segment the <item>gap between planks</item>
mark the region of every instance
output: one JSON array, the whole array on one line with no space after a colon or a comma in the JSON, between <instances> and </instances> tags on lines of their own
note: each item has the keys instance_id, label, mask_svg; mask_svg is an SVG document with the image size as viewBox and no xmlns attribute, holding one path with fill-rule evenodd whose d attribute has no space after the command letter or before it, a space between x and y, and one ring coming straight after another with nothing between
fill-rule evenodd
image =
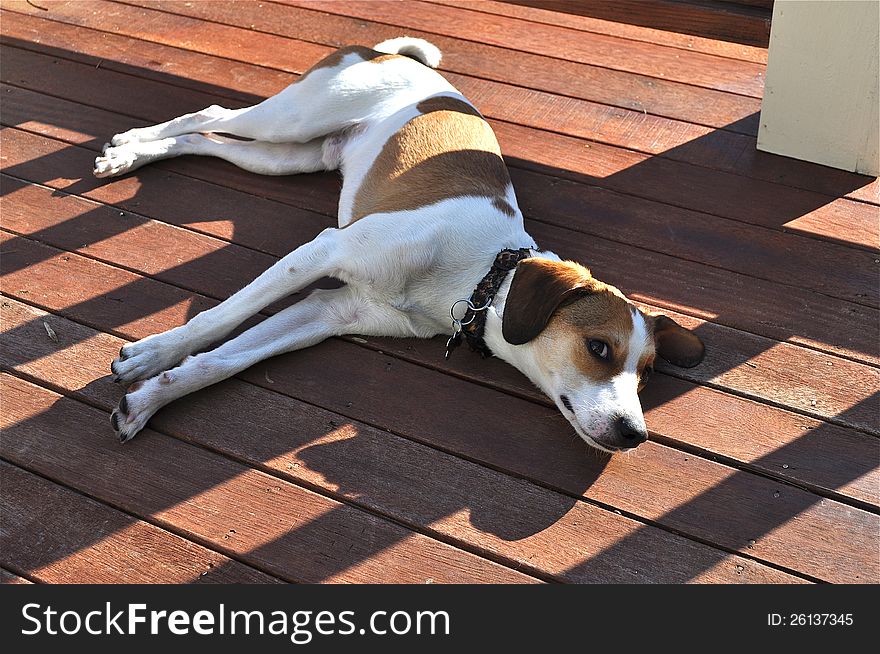
<instances>
[{"instance_id":1,"label":"gap between planks","mask_svg":"<svg viewBox=\"0 0 880 654\"><path fill-rule=\"evenodd\" d=\"M259 373L258 371L254 371L250 376L250 377L254 377L254 375L257 379L257 383L260 384L262 383L260 378L259 377ZM364 418L362 417L349 416L343 411L342 413L348 417L349 417L356 420L364 420ZM379 424L371 423L368 419L368 424L373 424L377 427L382 428ZM307 362L304 362L307 367L312 364L310 364L306 361ZM312 353L312 356L318 356L318 354ZM395 431L395 433L397 433L395 429L391 431ZM278 379L277 375L275 375L277 380ZM300 353L300 356L302 356L302 353ZM643 464L645 462L642 462L642 466ZM609 505L605 504L607 505L605 506L611 506ZM611 508L615 508L617 507L613 507ZM546 484L547 483L543 484L546 485Z\"/></svg>"},{"instance_id":2,"label":"gap between planks","mask_svg":"<svg viewBox=\"0 0 880 654\"><path fill-rule=\"evenodd\" d=\"M164 276L163 271L151 272L135 265L127 265L116 257L109 259L97 252L84 251L77 249L79 255L96 261L177 287L185 289L216 300L221 300L247 282L248 275L255 275L276 261L278 257L273 253L265 257L263 261L253 262L251 274L246 270L241 273L244 277L234 276L225 282L214 286L214 291L192 286L186 279ZM714 381L708 378L691 376L670 367L666 372L677 378L687 380L728 393L756 400L765 404L777 406L785 410L833 423L839 423L834 416L827 413L816 414L796 405L765 395L751 393L746 389ZM245 251L258 252L240 244L217 239L209 232L194 231L189 228L160 220L155 220L149 216L128 209L129 218L138 218L163 229L169 230L172 237L175 230L181 230L181 234L192 234L196 240L190 245L199 243L197 235L202 239L202 245L196 245L195 260L220 250L219 246L211 249L209 244L217 242L228 243L232 248L231 252ZM25 185L21 188L31 187L61 194L87 206L104 210L109 216L112 212L111 206L104 201L76 194L70 194L62 190L18 178L19 183ZM401 356L398 347L395 357L416 362L420 366L432 368L437 367L422 360L415 360L405 355ZM12 232L33 241L41 241L38 234L25 233L13 227ZM46 243L53 248L67 249L63 242L50 239ZM546 400L533 393L527 395L528 399L546 404ZM276 310L276 305L260 313L268 316ZM788 344L784 347L792 347L795 354L800 346ZM822 355L834 358L825 363L833 364L833 359L841 359L832 355ZM231 263L232 268L239 269L241 264ZM378 349L368 342L364 344L371 349ZM732 329L716 325L713 329ZM858 425L842 424L859 429ZM676 319L682 320L681 316L673 314ZM482 380L471 380L480 384ZM57 224L49 229L57 229ZM11 179L4 173L4 178ZM649 310L657 308L648 306ZM451 372L443 369L445 373Z\"/></svg>"},{"instance_id":3,"label":"gap between planks","mask_svg":"<svg viewBox=\"0 0 880 654\"><path fill-rule=\"evenodd\" d=\"M808 192L815 193L817 192L805 187L803 182L799 182L801 176L795 174L796 170L794 169L787 171L784 179L780 178L778 169L772 176L768 171L760 175L757 175L734 169L727 170L726 168L715 165L710 165L710 163L716 164L719 160L718 153L713 153L713 155L707 159L707 152L694 159L693 155L682 157L671 156L678 146L672 148L664 151L658 151L646 150L633 144L627 144L621 148L621 144L616 145L609 140L607 147L614 149L623 151L628 149L633 152L637 152L690 165L715 171L716 174L731 175L748 179L754 179L761 183L771 184L785 188L794 189L799 189L803 192ZM592 133L588 135L579 132L575 133L560 132L547 125L543 127L528 127L521 123L517 123L509 118L505 118L503 115L499 118L509 121L512 125L521 125L530 129L535 129L539 131L544 131L548 133L557 133L563 136L576 139L580 141L589 141L606 145L606 142L601 140L601 134ZM841 195L828 195L828 199L832 200L836 197L853 202L871 204L879 200L872 197L872 194L876 195L874 191L862 189L844 193L840 191ZM197 54L207 57L214 57L218 55L203 54L200 50L184 49L171 45L162 45L158 42L154 41L142 41L151 45L169 48L182 52L186 52L192 54ZM54 24L60 27L64 27L90 30L90 27L82 27L75 23L55 22ZM284 68L263 67L265 70L284 71ZM818 174L815 165L811 168L808 167L812 175ZM478 77L465 75L460 77L467 79L478 80ZM841 171L833 171L837 175L852 175ZM519 88L505 82L502 84L508 88ZM27 19L31 15L23 14L16 14ZM782 164L774 160L776 168L779 168ZM280 36L277 38L284 38L288 40L295 41L295 39L288 39L288 37ZM749 138L750 141L754 141L754 137L748 137L740 135L744 138ZM14 47L28 47L24 43ZM765 158L762 163L762 165L766 164L769 160ZM801 161L796 163L803 168L804 165ZM846 183L850 185L856 183L851 180ZM166 15L181 17L176 14L168 14ZM674 121L682 125L687 124L679 121ZM229 26L231 29L235 29L239 31L243 30ZM124 71L119 71L130 76L131 74ZM308 45L312 45L303 41L298 42ZM631 112L628 108L620 111ZM552 95L538 91L544 95L550 96ZM142 40L137 37L130 37L136 40ZM77 53L70 53L70 56L76 56ZM176 86L176 84L170 83L169 86ZM491 84L496 84L496 82L487 82ZM690 124L696 126L695 122ZM297 73L289 72L292 75ZM73 61L77 59L67 59ZM493 115L490 110L489 115ZM693 147L689 145L689 150ZM186 88L181 85L180 88ZM870 186L876 186L876 183ZM831 190L830 186L827 190ZM866 193L865 197L861 197Z\"/></svg>"},{"instance_id":4,"label":"gap between planks","mask_svg":"<svg viewBox=\"0 0 880 654\"><path fill-rule=\"evenodd\" d=\"M629 40L676 48L689 52L695 51L730 59L767 65L767 48L746 45L717 40L709 38L657 29L574 14L570 14L534 7L487 0L424 0L429 3L452 6L495 15L504 15L534 23L554 25L592 33L603 34Z\"/></svg>"},{"instance_id":5,"label":"gap between planks","mask_svg":"<svg viewBox=\"0 0 880 654\"><path fill-rule=\"evenodd\" d=\"M466 24L477 25L481 22L477 17L490 15L461 8L412 0L411 7L418 7L421 11L409 14L392 11L393 3L376 0L369 2L349 2L342 0L323 2L311 0L266 0L271 4L378 23L403 30L417 30L441 36L478 43L487 43L515 52L533 52L528 46L511 43L507 35L515 33L521 36L546 32L544 43L577 43L584 40L591 40L597 51L608 45L641 53L645 60L679 59L683 50L674 47L591 32L585 32L543 23L537 23L495 14L493 27L504 27L505 39L498 39L499 30L463 35L460 28L454 30L451 17L460 15ZM563 61L574 61L610 70L631 73L701 88L720 90L735 95L760 98L762 94L746 81L746 70L751 69L761 78L765 65L688 50L689 57L708 67L720 67L734 79L741 71L744 79L718 87L716 79L697 81L692 71L685 75L672 67L660 65L654 73L628 66L610 56L585 56L550 45L540 48L540 55ZM148 8L157 7L159 3L142 3L129 0L112 0L119 3ZM178 4L176 12L166 8L167 13L183 13Z\"/></svg>"},{"instance_id":6,"label":"gap between planks","mask_svg":"<svg viewBox=\"0 0 880 654\"><path fill-rule=\"evenodd\" d=\"M588 498L569 496L574 500L597 508L608 514L614 514L633 521L643 526L655 527L665 532L711 548L732 556L745 558L767 567L798 576L811 581L818 581L807 573L795 570L790 570L784 566L769 562L745 552L734 551L714 543L710 540L704 539L690 535L686 532L664 526L617 508L611 505ZM463 461L465 465L470 464L485 468L493 473L516 480L514 484L519 483L525 483L538 488L543 492L548 492L557 495L560 491L550 488L533 480L499 469L484 462L475 461L454 452L439 449L429 444L418 441L413 441L408 437L394 433L394 436L412 442L413 446L433 450ZM45 388L49 384L52 391L70 397L75 400L92 406L106 413L108 404L86 398L82 398L81 394L63 387L55 389L56 385L23 372L14 370L13 375ZM400 517L395 517L374 507L364 506L359 503L356 497L345 496L340 499L333 491L323 487L315 487L318 494L327 495L332 499L355 505L374 513L379 512L380 517L386 518L394 522L401 523L408 528L415 526L417 531L423 531L425 527L407 520L402 522ZM191 438L183 438L184 442L215 452L222 456L236 460L251 466L256 466L261 470L265 467L257 460L235 455L226 450L207 446L197 438L194 442ZM312 490L312 484L291 472L285 473L271 468L263 471L269 474ZM323 407L311 404L306 400L292 398L280 392L280 398L314 407L323 412L328 412ZM182 438L159 426L150 426L149 431L156 431L177 439ZM512 561L507 557L502 557L498 562L507 566L513 565L518 569L522 566L522 562ZM372 426L357 419L335 414L353 421L357 424L364 424L380 433L385 432L384 428ZM268 391L273 394L279 394L275 389L263 387L256 387L261 393ZM532 573L545 577L546 571L533 570ZM468 550L456 539L453 545ZM480 549L477 554L489 558ZM560 580L553 575L551 580ZM436 538L432 529L431 537ZM168 423L166 418L162 423Z\"/></svg>"},{"instance_id":7,"label":"gap between planks","mask_svg":"<svg viewBox=\"0 0 880 654\"><path fill-rule=\"evenodd\" d=\"M803 339L796 339L793 344L808 349L821 352L834 352L834 355L845 359L867 364L872 365L871 361L866 359L864 356L860 358L844 351L840 351L840 348L835 348L835 346L831 345L818 346L808 341L803 343ZM770 332L755 332L755 330L751 330L740 322L740 324L733 328L744 333L756 334L760 333L762 338L768 338L779 341L779 338L775 338ZM179 170L180 161L176 164L166 164L164 165L160 162L156 167L161 170ZM231 189L236 193L241 193L244 195L251 197L259 198L261 196L254 196L250 191L243 191L240 189ZM41 139L46 139L47 142L62 142L67 143L67 141L61 141L54 137L47 137L40 135L37 137ZM197 176L199 175L194 176L190 173L184 172L184 176L188 178L205 180L204 179ZM563 233L567 228L561 228L555 225L548 225L548 226L555 230L562 229ZM805 292L810 293L815 293L817 297L821 297L821 295L811 290L804 289ZM227 187L219 186L214 182L207 180L208 182L217 187L227 189ZM873 313L875 311L867 307L863 307L863 310ZM203 165L207 165L209 168L214 162L206 161ZM675 260L687 263L685 259L676 258ZM28 134L33 133L25 129L22 134ZM772 287L776 286L775 282L767 282ZM733 272L732 275L743 276L739 273ZM271 184L273 182L264 180L262 182ZM275 252L273 256L279 256L280 253ZM77 146L77 149L83 149L83 146ZM861 306L856 303L851 306ZM323 215L329 215L325 211ZM704 264L693 264L702 266ZM845 299L840 301L846 303ZM684 308L685 313L689 311ZM192 170L192 166L187 167ZM194 170L198 171L197 166ZM17 128L13 128L17 131ZM711 266L707 268L711 269ZM726 269L724 272L728 272ZM846 306L845 304L840 306Z\"/></svg>"},{"instance_id":8,"label":"gap between planks","mask_svg":"<svg viewBox=\"0 0 880 654\"><path fill-rule=\"evenodd\" d=\"M48 562L38 554L30 557L31 566L26 573L22 566L28 555L16 555L4 548L4 565L16 570L30 581L38 583L283 583L279 578L211 548L202 545L129 512L120 510L77 489L0 457L0 461L11 467L10 472L22 482L21 477L29 477L41 488L37 491L41 496L40 508L28 512L28 525L6 525L5 539L13 540L13 545L21 545L22 529L28 530L38 520L38 529L52 529L39 515L46 501L51 502L54 509L61 508L64 518L78 520L83 512L88 514L84 521L92 521L98 532L104 532L97 541L83 532L89 525L61 526L46 538L40 540L41 550L64 550ZM93 564L87 563L91 577L82 578L58 568L58 563L83 555L88 558L93 547L106 548L108 539L117 548L132 548L136 555L130 559L114 560L110 567L117 575L94 577ZM173 573L160 578L144 576L139 569L136 575L117 576L125 569L140 568L139 556L149 556L156 559L153 564ZM189 569L184 570L172 560L173 555L200 558L203 563L195 564L188 560L185 564ZM7 485L7 500L16 502L20 509L27 509L20 492L14 492L15 498L10 500ZM154 545L149 551L141 549L146 538ZM72 548L71 536L80 542L73 552L66 552ZM115 523L116 527L107 533L109 523ZM77 516L77 509L70 504L75 503L82 507ZM134 529L138 534L119 534ZM158 552L155 548L157 537L160 541ZM59 520L54 511L51 519ZM107 575L103 569L98 574Z\"/></svg>"},{"instance_id":9,"label":"gap between planks","mask_svg":"<svg viewBox=\"0 0 880 654\"><path fill-rule=\"evenodd\" d=\"M174 445L178 454L191 452L205 462L209 462L215 476L224 470L237 470L256 474L262 478L280 481L296 495L305 498L312 496L317 499L317 505L323 507L337 507L349 514L348 523L364 522L359 516L363 516L368 522L378 520L382 526L380 529L403 536L392 541L389 545L403 545L409 550L407 534L415 535L423 547L427 541L436 545L428 553L428 558L437 552L450 552L463 564L469 560L484 566L491 572L492 568L508 571L501 575L511 582L517 578L539 581L535 576L517 572L513 567L496 563L488 556L480 555L404 526L401 522L381 516L374 511L365 510L348 502L332 498L325 492L316 492L293 480L276 474L269 474L249 465L243 465L234 458L215 452L199 444L147 427L147 435L159 436ZM286 567L284 571L272 570L272 557L259 563L255 556L267 556L260 553L265 543L237 552L230 547L221 547L222 541L217 537L213 540L207 534L199 535L194 530L149 513L147 504L134 511L125 507L125 500L121 497L116 503L112 490L105 489L101 495L79 487L86 483L83 479L74 487L70 482L50 477L41 469L47 462L35 456L25 464L13 450L11 454L4 454L4 459L27 470L135 517L197 544L244 563L270 575L286 577L287 581L309 581L308 577L301 578L291 574ZM35 387L43 395L65 398L72 411L96 411L104 416L108 415L106 408L99 408L78 398L57 392L6 371L3 375L15 381L12 385L24 390ZM224 482L231 482L240 477L241 473L230 475L219 474ZM213 484L204 488L198 487L197 492L214 492L219 485ZM164 510L174 507L181 503L167 504L163 499L161 503ZM117 441L110 438L109 447L121 448ZM358 561L335 573L344 573L351 567L357 567ZM364 572L357 572L356 578L360 577L360 581L370 581L362 576ZM462 569L449 568L455 573L466 572ZM132 451L121 456L134 456L136 452ZM100 424L109 424L109 420L102 420ZM75 474L76 470L68 470L67 474ZM158 452L159 458L166 455L162 452ZM258 486L264 482L259 481L252 485ZM119 456L117 452L109 456ZM145 456L153 456L152 451ZM44 416L45 411L36 417ZM421 551L417 547L413 552Z\"/></svg>"}]
</instances>

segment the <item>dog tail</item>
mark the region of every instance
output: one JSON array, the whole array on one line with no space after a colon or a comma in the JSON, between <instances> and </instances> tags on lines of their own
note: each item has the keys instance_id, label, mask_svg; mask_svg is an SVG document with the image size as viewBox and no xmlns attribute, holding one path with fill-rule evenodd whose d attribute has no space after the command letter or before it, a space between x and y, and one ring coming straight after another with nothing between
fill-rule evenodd
<instances>
[{"instance_id":1,"label":"dog tail","mask_svg":"<svg viewBox=\"0 0 880 654\"><path fill-rule=\"evenodd\" d=\"M437 68L441 61L442 55L440 50L433 44L423 39L407 37L399 37L384 41L374 46L374 50L388 54L398 54L410 57L431 68Z\"/></svg>"}]
</instances>

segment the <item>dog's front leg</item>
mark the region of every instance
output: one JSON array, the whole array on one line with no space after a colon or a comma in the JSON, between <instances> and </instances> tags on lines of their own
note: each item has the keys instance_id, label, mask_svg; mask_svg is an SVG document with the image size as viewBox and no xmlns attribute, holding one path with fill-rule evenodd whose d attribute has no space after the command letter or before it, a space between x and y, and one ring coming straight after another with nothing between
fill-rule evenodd
<instances>
[{"instance_id":1,"label":"dog's front leg","mask_svg":"<svg viewBox=\"0 0 880 654\"><path fill-rule=\"evenodd\" d=\"M329 337L346 333L379 331L386 322L380 315L383 310L363 300L349 286L338 289L315 291L307 298L269 318L213 350L188 357L177 367L132 385L111 417L112 425L122 443L128 440L142 429L150 417L161 407L176 399L227 378L266 358L319 343ZM389 335L396 335L401 322L392 318L388 324Z\"/></svg>"},{"instance_id":2,"label":"dog's front leg","mask_svg":"<svg viewBox=\"0 0 880 654\"><path fill-rule=\"evenodd\" d=\"M149 378L176 365L186 356L203 349L226 336L241 323L270 304L326 276L332 276L338 272L337 263L340 256L341 230L333 228L324 231L315 238L284 257L248 285L218 305L195 316L186 324L122 347L119 357L112 362L111 370L119 382L128 383Z\"/></svg>"}]
</instances>

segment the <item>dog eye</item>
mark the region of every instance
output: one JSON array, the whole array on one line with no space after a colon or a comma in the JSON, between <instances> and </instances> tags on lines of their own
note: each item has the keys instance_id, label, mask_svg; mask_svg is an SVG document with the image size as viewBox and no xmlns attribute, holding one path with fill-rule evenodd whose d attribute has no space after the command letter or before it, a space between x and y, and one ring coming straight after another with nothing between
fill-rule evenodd
<instances>
[{"instance_id":1,"label":"dog eye","mask_svg":"<svg viewBox=\"0 0 880 654\"><path fill-rule=\"evenodd\" d=\"M646 366L640 375L640 380L641 384L647 383L654 371L653 366Z\"/></svg>"},{"instance_id":2,"label":"dog eye","mask_svg":"<svg viewBox=\"0 0 880 654\"><path fill-rule=\"evenodd\" d=\"M590 351L594 356L607 361L610 357L610 347L605 343L598 340L588 340L588 346Z\"/></svg>"}]
</instances>

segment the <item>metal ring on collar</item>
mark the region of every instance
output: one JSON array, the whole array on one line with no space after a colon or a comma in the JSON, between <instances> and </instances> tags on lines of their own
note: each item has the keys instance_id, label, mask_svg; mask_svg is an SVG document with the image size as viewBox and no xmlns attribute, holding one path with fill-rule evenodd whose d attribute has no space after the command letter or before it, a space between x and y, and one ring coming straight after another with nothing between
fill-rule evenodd
<instances>
[{"instance_id":1,"label":"metal ring on collar","mask_svg":"<svg viewBox=\"0 0 880 654\"><path fill-rule=\"evenodd\" d=\"M470 311L477 313L476 312L487 310L493 299L491 296L482 307L476 307L470 299L459 299L453 304L450 310L450 314L453 322L463 325L468 325L475 319L475 315L471 317L471 319L465 322L460 319L456 318L454 314L456 306L461 303L465 303ZM466 310L465 315L468 314Z\"/></svg>"}]
</instances>

